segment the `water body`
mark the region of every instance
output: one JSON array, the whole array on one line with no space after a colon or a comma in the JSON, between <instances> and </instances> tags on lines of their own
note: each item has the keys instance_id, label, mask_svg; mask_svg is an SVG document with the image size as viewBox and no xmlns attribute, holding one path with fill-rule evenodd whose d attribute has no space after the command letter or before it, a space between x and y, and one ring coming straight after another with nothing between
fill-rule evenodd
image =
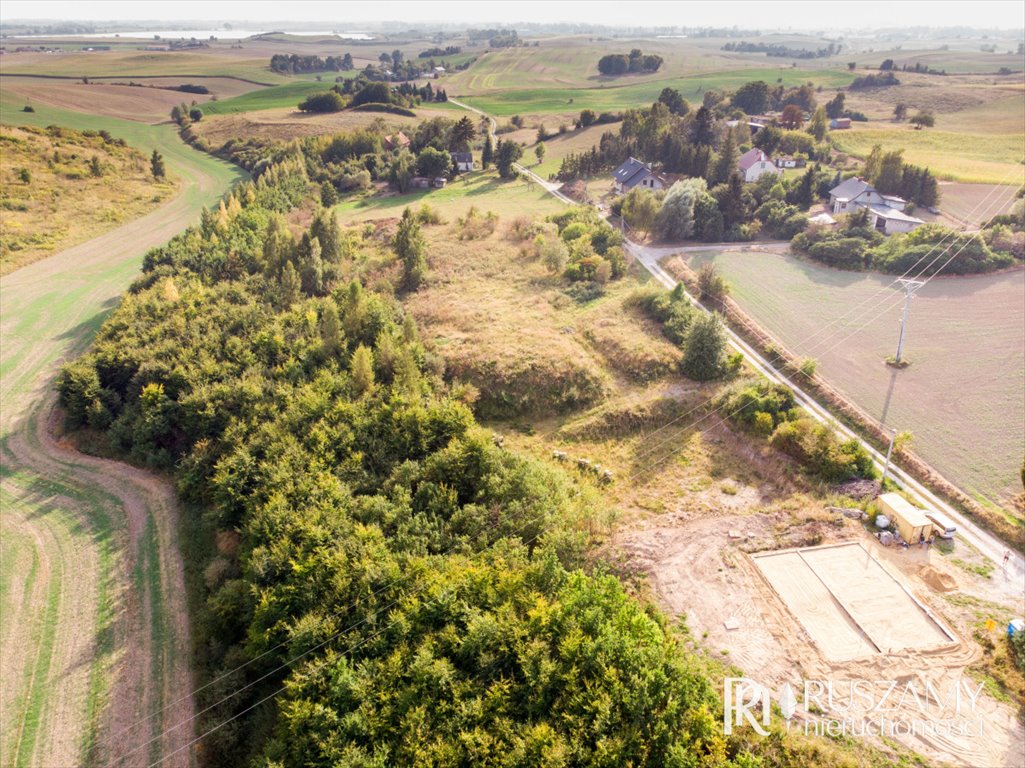
<instances>
[{"instance_id":1,"label":"water body","mask_svg":"<svg viewBox=\"0 0 1025 768\"><path fill-rule=\"evenodd\" d=\"M214 37L221 40L237 40L273 32L281 32L292 35L325 37L332 36L342 39L355 40L373 40L373 37L363 32L334 32L323 30L267 30L221 29L191 30L174 29L170 30L138 30L81 34L63 34L10 36L19 39L61 39L84 38L110 39L114 38L151 39L158 35L160 39L195 39L204 40Z\"/></svg>"}]
</instances>

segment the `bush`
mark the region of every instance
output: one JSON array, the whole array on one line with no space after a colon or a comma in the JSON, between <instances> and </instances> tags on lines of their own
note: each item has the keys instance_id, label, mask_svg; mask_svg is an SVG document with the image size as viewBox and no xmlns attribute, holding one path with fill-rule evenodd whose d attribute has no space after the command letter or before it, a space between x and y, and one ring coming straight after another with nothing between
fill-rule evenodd
<instances>
[{"instance_id":1,"label":"bush","mask_svg":"<svg viewBox=\"0 0 1025 768\"><path fill-rule=\"evenodd\" d=\"M344 99L341 95L334 91L327 91L327 92L311 94L304 101L300 103L298 107L300 111L316 113L331 113L340 111L345 108L346 104Z\"/></svg>"},{"instance_id":2,"label":"bush","mask_svg":"<svg viewBox=\"0 0 1025 768\"><path fill-rule=\"evenodd\" d=\"M812 473L829 482L840 482L857 478L872 478L875 474L871 457L856 440L840 441L830 428L807 417L802 417L795 420L784 422L777 427L770 438L771 445L799 462Z\"/></svg>"}]
</instances>

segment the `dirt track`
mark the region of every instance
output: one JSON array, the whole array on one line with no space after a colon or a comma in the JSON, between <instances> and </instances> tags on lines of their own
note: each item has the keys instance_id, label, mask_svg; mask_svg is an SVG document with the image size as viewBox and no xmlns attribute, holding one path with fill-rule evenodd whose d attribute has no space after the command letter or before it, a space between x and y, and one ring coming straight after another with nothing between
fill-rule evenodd
<instances>
[{"instance_id":1,"label":"dirt track","mask_svg":"<svg viewBox=\"0 0 1025 768\"><path fill-rule=\"evenodd\" d=\"M143 744L118 765L144 766L188 742L193 736L192 722L145 745L145 741L191 716L188 617L173 488L164 480L123 464L82 455L55 441L52 380L61 362L79 354L137 271L145 249L164 242L197 218L200 207L215 202L240 175L234 168L214 165L185 146L163 150L173 171L184 180L182 193L157 211L102 236L11 273L0 281L0 455L2 462L3 533L20 545L10 569L4 562L3 606L16 612L6 616L0 640L4 686L0 702L0 765L77 765L88 759L106 765ZM190 751L184 750L163 765L189 766Z\"/></svg>"}]
</instances>

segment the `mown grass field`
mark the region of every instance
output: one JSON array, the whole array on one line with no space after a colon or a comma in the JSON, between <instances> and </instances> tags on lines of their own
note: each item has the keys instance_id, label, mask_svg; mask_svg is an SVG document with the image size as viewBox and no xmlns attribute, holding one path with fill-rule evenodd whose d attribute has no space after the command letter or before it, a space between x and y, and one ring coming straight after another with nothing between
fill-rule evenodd
<instances>
[{"instance_id":1,"label":"mown grass field","mask_svg":"<svg viewBox=\"0 0 1025 768\"><path fill-rule=\"evenodd\" d=\"M831 270L804 259L741 250L687 257L692 266L712 260L731 284L732 297L764 328L798 356L819 360L818 372L874 416L897 429L914 433L913 449L951 480L981 500L1004 505L1021 487L1022 435L1025 431L1025 270L978 277L937 278L926 286L914 301L904 351L912 365L896 374L882 362L895 351L902 299L889 276Z\"/></svg>"},{"instance_id":2,"label":"mown grass field","mask_svg":"<svg viewBox=\"0 0 1025 768\"><path fill-rule=\"evenodd\" d=\"M1021 184L1025 175L1021 161L1025 154L1025 133L980 136L944 130L941 117L936 128L917 131L910 125L897 125L889 123L862 123L847 131L835 131L831 134L839 149L861 158L867 157L873 146L878 144L886 151L903 150L904 161L928 168L941 179L982 184Z\"/></svg>"},{"instance_id":3,"label":"mown grass field","mask_svg":"<svg viewBox=\"0 0 1025 768\"><path fill-rule=\"evenodd\" d=\"M214 204L244 172L182 144L174 129L40 106L35 113L21 113L4 92L0 101L0 122L40 125L58 124L78 129L107 130L147 155L155 147L165 156L169 172L181 180L183 192L156 211L115 230L14 271L0 281L0 303L3 307L0 350L0 439L4 540L11 529L16 542L33 542L34 559L16 548L13 554L28 570L11 570L3 563L4 624L13 620L12 629L1 633L3 674L0 764L19 766L88 764L93 748L102 750L101 763L127 751L123 740L112 747L104 723L112 701L130 710L132 721L152 712L166 695L185 695L180 677L188 640L163 630L141 642L132 627L163 628L168 620L147 593L154 582L172 584L177 553L168 549L167 538L175 523L164 509L152 510L162 534L159 559L140 555L152 549L153 532L135 531L138 549L128 546L132 531L125 515L133 512L126 487L131 484L113 465L98 473L89 460L55 447L44 437L53 376L60 362L81 353L123 290L137 274L143 253L197 220L201 207ZM129 567L140 557L142 591L134 593ZM131 671L132 661L160 657L159 677L148 679L155 669L148 664ZM180 623L186 614L176 607L171 618ZM17 615L5 613L17 601ZM148 514L145 503L133 513Z\"/></svg>"},{"instance_id":4,"label":"mown grass field","mask_svg":"<svg viewBox=\"0 0 1025 768\"><path fill-rule=\"evenodd\" d=\"M0 206L4 212L0 224L0 276L62 248L81 242L150 211L173 193L177 186L173 179L155 180L151 174L149 159L137 150L73 132L54 134L44 129L0 126ZM94 176L90 167L95 157L102 175Z\"/></svg>"},{"instance_id":5,"label":"mown grass field","mask_svg":"<svg viewBox=\"0 0 1025 768\"><path fill-rule=\"evenodd\" d=\"M441 189L417 190L404 194L377 195L346 201L336 206L340 221L351 224L364 221L400 217L404 208L411 206L415 208L426 202L449 219L463 215L473 206L484 212L492 209L503 218L525 215L547 215L563 209L563 204L550 195L538 184L528 184L520 180L502 181L493 170L488 172L478 171L461 175Z\"/></svg>"},{"instance_id":6,"label":"mown grass field","mask_svg":"<svg viewBox=\"0 0 1025 768\"><path fill-rule=\"evenodd\" d=\"M521 87L499 90L465 86L457 90L454 78L449 94L498 117L524 113L559 113L576 112L588 108L598 111L616 111L650 105L665 87L676 88L690 103L699 102L705 91L720 88L735 89L747 82L761 79L774 84L781 77L783 85L794 86L809 82L826 87L846 86L854 77L846 71L833 70L761 69L751 68L707 72L680 77L654 79L626 76L588 87L539 87L534 85L529 71L522 72Z\"/></svg>"}]
</instances>

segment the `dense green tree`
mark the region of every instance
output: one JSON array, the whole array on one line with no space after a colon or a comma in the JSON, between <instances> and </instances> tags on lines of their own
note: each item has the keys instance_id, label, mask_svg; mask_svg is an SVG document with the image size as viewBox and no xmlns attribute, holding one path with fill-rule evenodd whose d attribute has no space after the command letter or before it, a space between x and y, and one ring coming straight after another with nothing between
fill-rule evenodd
<instances>
[{"instance_id":1,"label":"dense green tree","mask_svg":"<svg viewBox=\"0 0 1025 768\"><path fill-rule=\"evenodd\" d=\"M448 151L435 149L434 147L428 146L423 149L417 157L416 168L419 175L431 178L446 176L452 167L452 158Z\"/></svg>"},{"instance_id":2,"label":"dense green tree","mask_svg":"<svg viewBox=\"0 0 1025 768\"><path fill-rule=\"evenodd\" d=\"M403 212L393 243L393 247L397 256L402 264L402 285L406 290L415 291L421 284L427 273L426 243L421 231L421 227L419 222L411 209L407 207Z\"/></svg>"},{"instance_id":3,"label":"dense green tree","mask_svg":"<svg viewBox=\"0 0 1025 768\"><path fill-rule=\"evenodd\" d=\"M353 352L350 363L353 388L357 395L364 395L373 387L375 382L374 373L373 352L361 343Z\"/></svg>"},{"instance_id":4,"label":"dense green tree","mask_svg":"<svg viewBox=\"0 0 1025 768\"><path fill-rule=\"evenodd\" d=\"M759 80L746 83L735 92L731 98L731 103L736 107L751 115L764 113L769 107L769 87L767 83Z\"/></svg>"},{"instance_id":5,"label":"dense green tree","mask_svg":"<svg viewBox=\"0 0 1025 768\"><path fill-rule=\"evenodd\" d=\"M813 136L817 143L824 141L828 133L828 128L829 124L824 107L819 106L814 112L807 129L809 134Z\"/></svg>"},{"instance_id":6,"label":"dense green tree","mask_svg":"<svg viewBox=\"0 0 1025 768\"><path fill-rule=\"evenodd\" d=\"M688 103L682 96L678 90L670 87L665 87L660 93L658 101L666 105L666 106L673 115L683 116L688 113L690 108Z\"/></svg>"},{"instance_id":7,"label":"dense green tree","mask_svg":"<svg viewBox=\"0 0 1025 768\"><path fill-rule=\"evenodd\" d=\"M654 193L650 190L635 186L623 199L621 205L621 213L629 227L647 233L653 231L656 219L661 205Z\"/></svg>"},{"instance_id":8,"label":"dense green tree","mask_svg":"<svg viewBox=\"0 0 1025 768\"><path fill-rule=\"evenodd\" d=\"M150 161L151 165L151 173L155 179L163 179L166 175L166 169L163 157L155 148L151 155Z\"/></svg>"},{"instance_id":9,"label":"dense green tree","mask_svg":"<svg viewBox=\"0 0 1025 768\"><path fill-rule=\"evenodd\" d=\"M724 140L715 166L714 175L714 183L722 183L728 181L731 175L737 171L739 159L739 152L732 131L728 131Z\"/></svg>"},{"instance_id":10,"label":"dense green tree","mask_svg":"<svg viewBox=\"0 0 1025 768\"><path fill-rule=\"evenodd\" d=\"M310 296L321 294L324 287L324 273L321 247L317 238L312 236L307 232L302 235L297 250L297 266L300 277L302 291Z\"/></svg>"},{"instance_id":11,"label":"dense green tree","mask_svg":"<svg viewBox=\"0 0 1025 768\"><path fill-rule=\"evenodd\" d=\"M448 149L453 152L469 151L472 142L477 134L476 128L471 118L465 115L453 125L451 130Z\"/></svg>"},{"instance_id":12,"label":"dense green tree","mask_svg":"<svg viewBox=\"0 0 1025 768\"><path fill-rule=\"evenodd\" d=\"M511 140L499 140L495 153L495 163L501 177L505 179L513 178L517 175L514 166L522 156L522 149L519 144Z\"/></svg>"},{"instance_id":13,"label":"dense green tree","mask_svg":"<svg viewBox=\"0 0 1025 768\"><path fill-rule=\"evenodd\" d=\"M484 140L481 157L482 168L486 170L490 167L493 161L494 151L494 147L490 133L487 133Z\"/></svg>"},{"instance_id":14,"label":"dense green tree","mask_svg":"<svg viewBox=\"0 0 1025 768\"><path fill-rule=\"evenodd\" d=\"M717 378L723 374L725 363L726 335L719 315L702 313L696 318L688 331L684 342L681 369L687 377L697 381L706 381Z\"/></svg>"}]
</instances>

